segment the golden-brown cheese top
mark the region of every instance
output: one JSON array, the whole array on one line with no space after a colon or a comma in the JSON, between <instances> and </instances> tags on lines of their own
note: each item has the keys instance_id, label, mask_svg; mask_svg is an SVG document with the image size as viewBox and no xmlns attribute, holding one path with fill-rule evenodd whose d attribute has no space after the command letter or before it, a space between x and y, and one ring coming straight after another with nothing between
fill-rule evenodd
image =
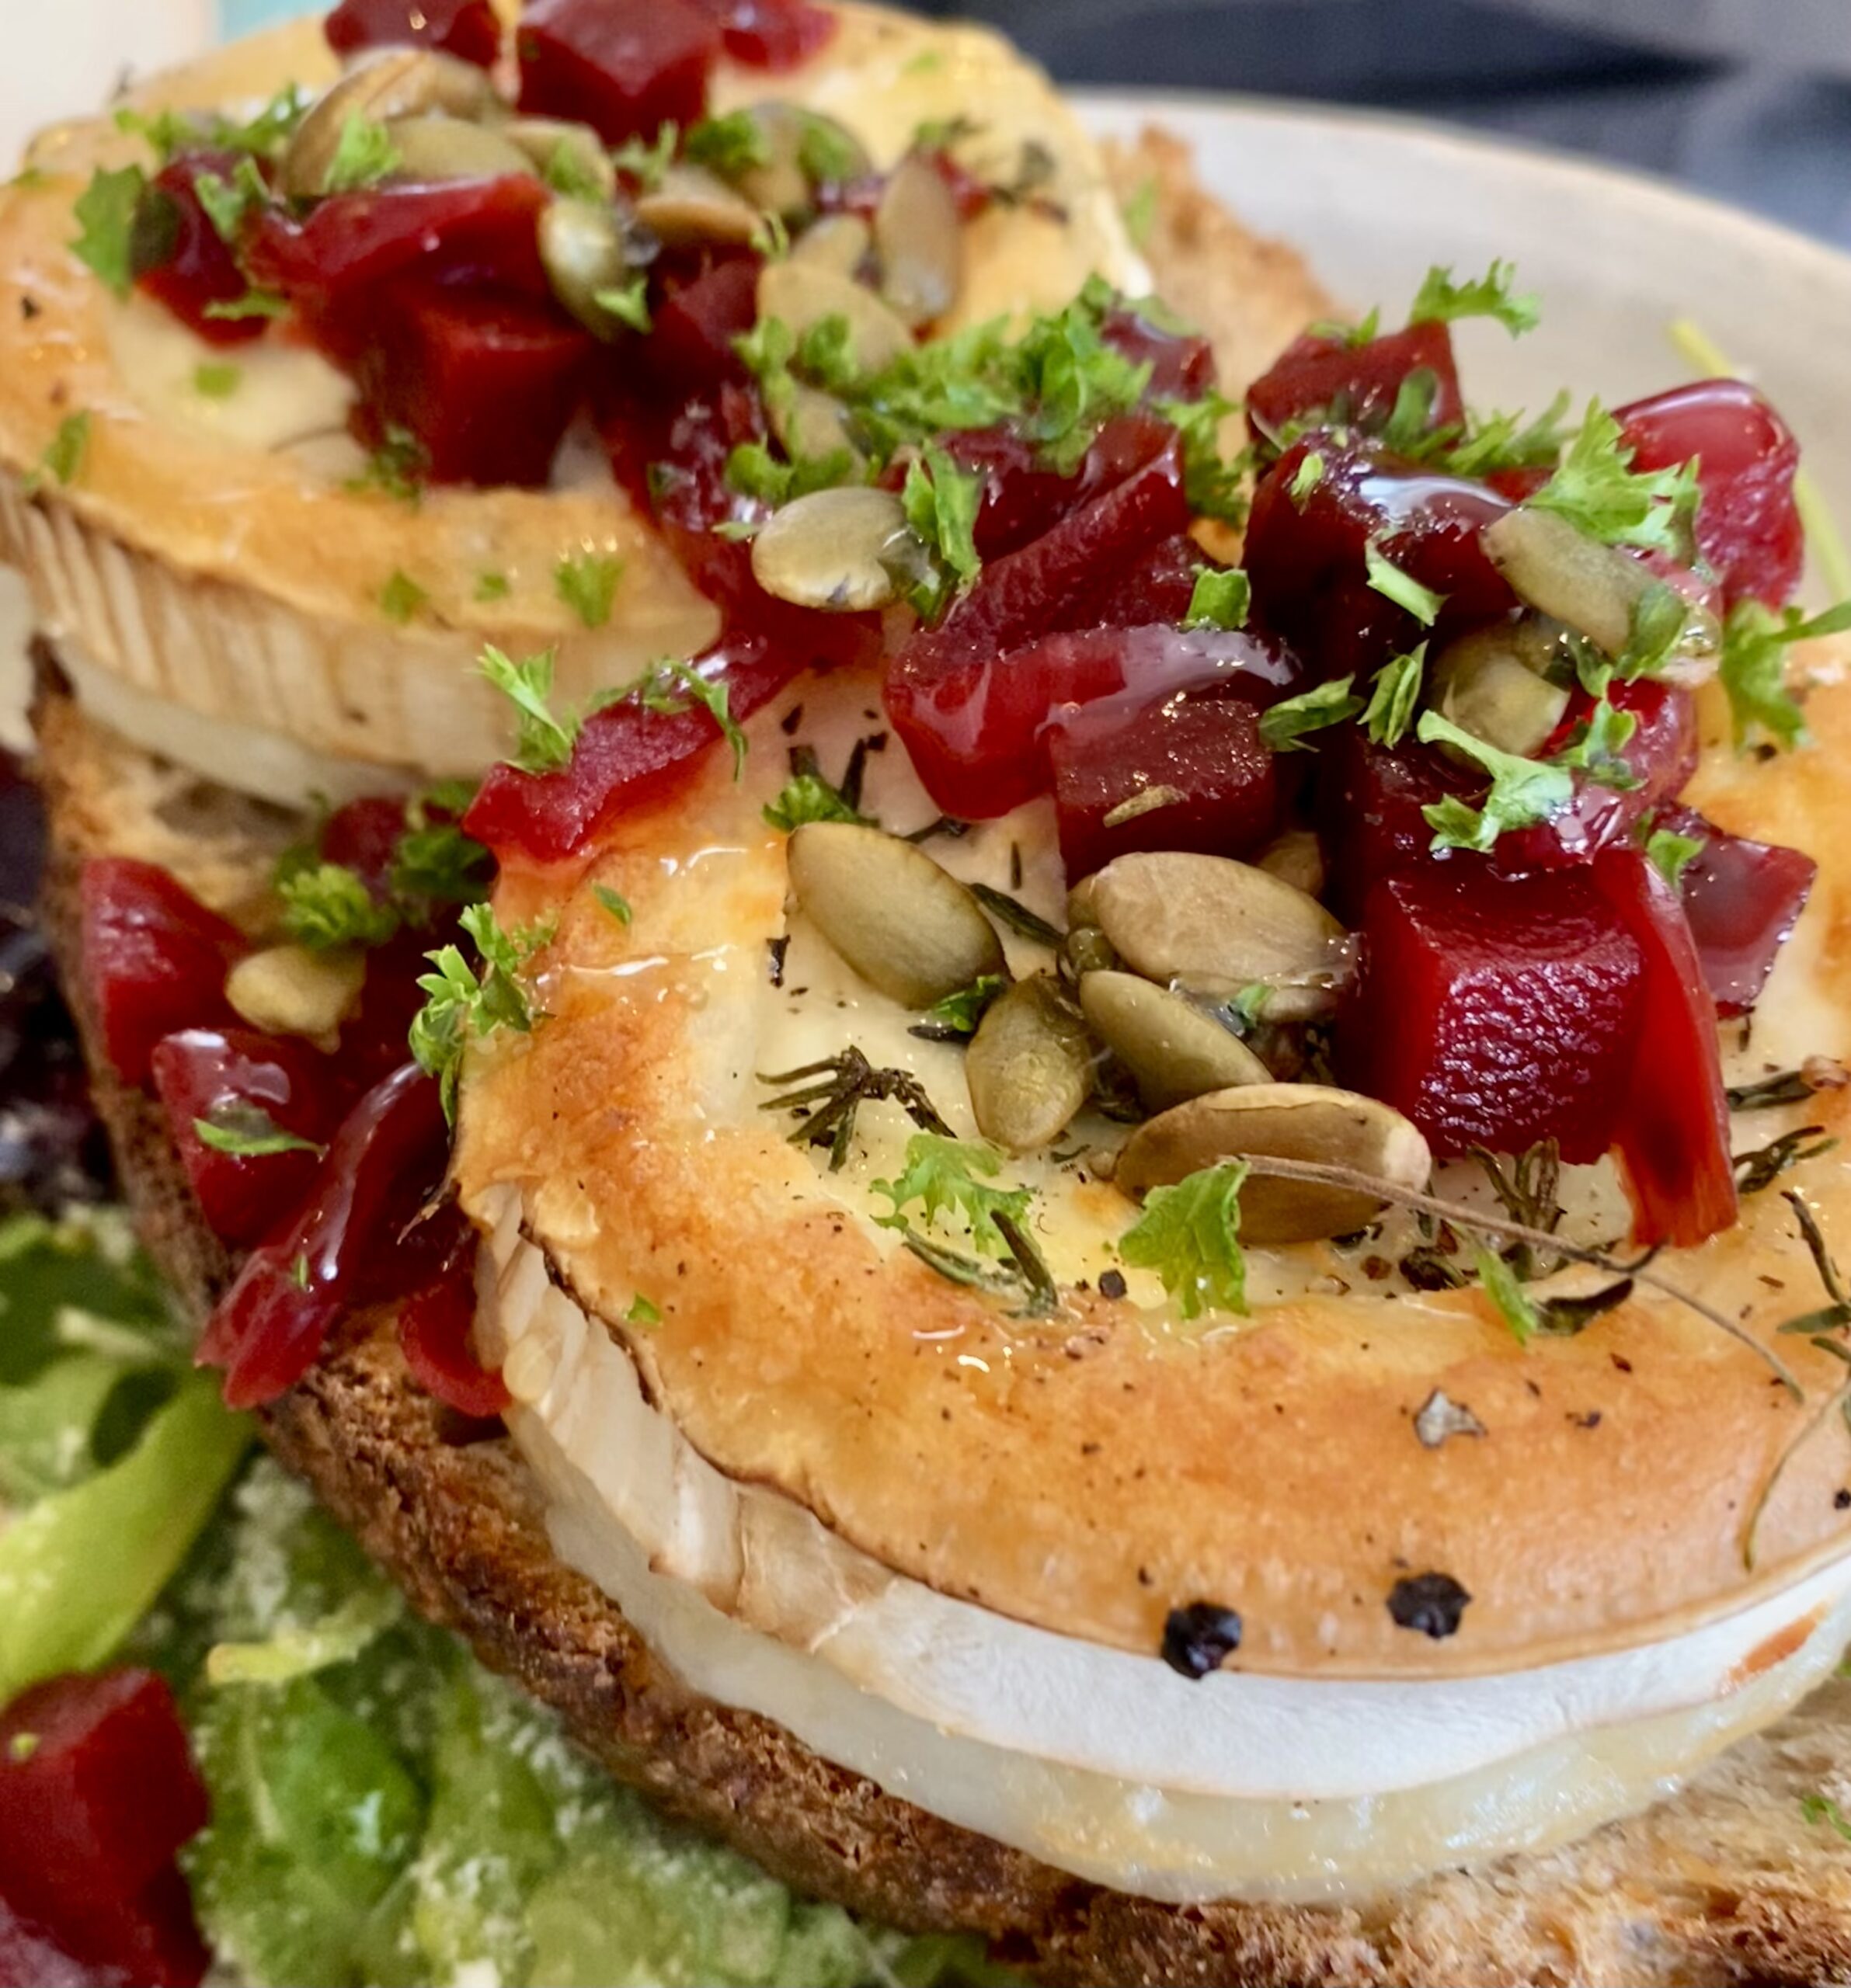
<instances>
[{"instance_id":1,"label":"golden-brown cheese top","mask_svg":"<svg viewBox=\"0 0 1851 1988\"><path fill-rule=\"evenodd\" d=\"M458 1169L467 1199L499 1180L522 1187L530 1228L575 1293L632 1352L654 1399L722 1472L783 1489L865 1552L944 1592L1061 1632L1150 1653L1171 1607L1211 1600L1241 1612L1244 1667L1289 1673L1405 1675L1504 1669L1660 1637L1851 1547L1851 1453L1842 1417L1824 1409L1842 1367L1792 1336L1778 1343L1808 1394L1797 1406L1754 1354L1676 1302L1644 1290L1578 1335L1520 1347L1479 1291L1388 1296L1357 1275L1358 1255L1292 1252L1300 1295L1194 1337L1157 1312L1077 1291L1058 1322L1019 1321L892 1248L761 1110L766 942L785 932L784 839L758 814L782 777L785 700L757 724L746 785L714 766L678 805L621 820L585 876L504 881L503 918L558 910L558 933L540 963L547 1019L531 1037L480 1057L465 1086ZM1804 846L1821 859L1819 885L1732 1078L1758 1074L1773 1046L1839 1055L1851 1046L1851 815L1839 770L1851 747L1851 690L1832 689L1810 704L1818 747L1768 769L1727 756L1723 713L1706 704L1709 752L1693 798L1725 827ZM1658 1266L1770 1346L1780 1323L1823 1301L1787 1204L1772 1190L1751 1198L1738 1229ZM1395 1625L1386 1602L1400 1577L1446 1573L1472 1595L1457 1635L1438 1642ZM1787 1176L1811 1199L1828 1236L1851 1239L1851 1156L1841 1149ZM1805 1121L1843 1132L1851 1093L1738 1121L1738 1149ZM1470 1409L1487 1433L1425 1446L1414 1419L1435 1389ZM1108 1239L1133 1218L1114 1190L1094 1184L1091 1205ZM1782 1458L1814 1417L1759 1519L1754 1572L1743 1561L1750 1517ZM801 685L811 712L833 696L873 709L867 686ZM600 881L630 900L635 923L621 927L592 893ZM639 1293L663 1314L649 1329L621 1323ZM1263 1278L1289 1253L1253 1253Z\"/></svg>"}]
</instances>

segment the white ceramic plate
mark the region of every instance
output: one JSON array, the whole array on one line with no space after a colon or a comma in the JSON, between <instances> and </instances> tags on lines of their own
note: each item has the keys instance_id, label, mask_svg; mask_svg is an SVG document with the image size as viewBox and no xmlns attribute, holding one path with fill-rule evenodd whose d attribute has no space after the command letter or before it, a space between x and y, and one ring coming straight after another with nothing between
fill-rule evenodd
<instances>
[{"instance_id":1,"label":"white ceramic plate","mask_svg":"<svg viewBox=\"0 0 1851 1988\"><path fill-rule=\"evenodd\" d=\"M1851 397L1842 388L1843 354L1851 352L1851 259L1788 231L1644 177L1407 119L1223 99L1100 92L1079 99L1100 132L1129 137L1146 123L1160 123L1193 144L1202 179L1258 228L1298 245L1332 291L1360 311L1379 301L1392 323L1434 261L1477 272L1497 256L1515 261L1522 284L1543 294L1543 324L1520 342L1483 324L1461 327L1462 365L1468 398L1480 406L1541 408L1560 386L1613 403L1689 377L1692 368L1671 349L1665 331L1674 318L1694 318L1745 374L1763 384L1801 435L1808 462L1835 513L1851 531ZM9 577L0 573L0 732L16 711L22 620Z\"/></svg>"}]
</instances>

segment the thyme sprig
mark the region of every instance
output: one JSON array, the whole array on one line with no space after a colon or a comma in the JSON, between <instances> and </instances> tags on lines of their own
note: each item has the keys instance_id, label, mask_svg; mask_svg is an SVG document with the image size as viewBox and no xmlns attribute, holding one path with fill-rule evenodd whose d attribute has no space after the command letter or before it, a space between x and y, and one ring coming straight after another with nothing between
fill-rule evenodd
<instances>
[{"instance_id":1,"label":"thyme sprig","mask_svg":"<svg viewBox=\"0 0 1851 1988\"><path fill-rule=\"evenodd\" d=\"M765 1110L794 1110L806 1114L789 1135L792 1144L830 1148L830 1171L840 1171L848 1157L858 1110L864 1103L888 1100L899 1104L921 1129L948 1138L955 1136L917 1079L903 1069L875 1067L857 1047L851 1045L838 1055L781 1073L759 1073L759 1082L781 1089L781 1094L767 1100L760 1107Z\"/></svg>"},{"instance_id":2,"label":"thyme sprig","mask_svg":"<svg viewBox=\"0 0 1851 1988\"><path fill-rule=\"evenodd\" d=\"M1007 1246L1011 1260L1004 1263L988 1263L939 1243L906 1222L898 1224L903 1245L927 1267L949 1281L997 1296L1023 1298L1018 1316L1045 1316L1059 1310L1059 1288L1034 1242L1013 1217L998 1215L994 1224Z\"/></svg>"},{"instance_id":3,"label":"thyme sprig","mask_svg":"<svg viewBox=\"0 0 1851 1988\"><path fill-rule=\"evenodd\" d=\"M1732 1156L1738 1192L1744 1197L1762 1191L1790 1168L1831 1151L1839 1144L1835 1138L1823 1136L1825 1128L1815 1124L1788 1131L1763 1147Z\"/></svg>"}]
</instances>

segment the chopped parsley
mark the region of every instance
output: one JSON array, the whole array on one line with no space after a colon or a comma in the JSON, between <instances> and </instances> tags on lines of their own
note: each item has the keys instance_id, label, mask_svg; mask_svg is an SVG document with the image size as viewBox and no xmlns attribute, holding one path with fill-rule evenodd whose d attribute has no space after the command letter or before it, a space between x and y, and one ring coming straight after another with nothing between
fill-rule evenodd
<instances>
[{"instance_id":1,"label":"chopped parsley","mask_svg":"<svg viewBox=\"0 0 1851 1988\"><path fill-rule=\"evenodd\" d=\"M1534 1336L1546 1329L1544 1319L1536 1304L1523 1287L1512 1267L1503 1256L1480 1244L1474 1246L1474 1256L1482 1288L1520 1347L1527 1347Z\"/></svg>"},{"instance_id":2,"label":"chopped parsley","mask_svg":"<svg viewBox=\"0 0 1851 1988\"><path fill-rule=\"evenodd\" d=\"M1622 754L1637 729L1637 714L1615 707L1602 694L1588 716L1578 725L1568 743L1554 757L1556 764L1585 773L1590 780L1617 791L1630 791L1640 784L1639 778Z\"/></svg>"},{"instance_id":3,"label":"chopped parsley","mask_svg":"<svg viewBox=\"0 0 1851 1988\"><path fill-rule=\"evenodd\" d=\"M218 400L228 399L237 392L243 378L242 368L232 363L204 362L196 367L193 378L194 391L204 398Z\"/></svg>"},{"instance_id":4,"label":"chopped parsley","mask_svg":"<svg viewBox=\"0 0 1851 1988\"><path fill-rule=\"evenodd\" d=\"M665 657L621 696L636 694L645 709L663 714L679 715L698 705L705 708L725 737L732 752L736 784L743 777L748 745L743 730L730 713L729 687L725 681L705 679L688 662ZM618 699L599 700L600 704Z\"/></svg>"},{"instance_id":5,"label":"chopped parsley","mask_svg":"<svg viewBox=\"0 0 1851 1988\"><path fill-rule=\"evenodd\" d=\"M1588 535L1606 544L1665 551L1677 558L1688 558L1693 544L1693 527L1700 495L1694 461L1654 471L1635 471L1631 467L1635 451L1625 442L1618 421L1596 401L1590 401L1582 423L1548 482L1528 501L1533 506L1560 516Z\"/></svg>"},{"instance_id":6,"label":"chopped parsley","mask_svg":"<svg viewBox=\"0 0 1851 1988\"><path fill-rule=\"evenodd\" d=\"M202 1144L214 1151L241 1158L264 1157L301 1151L319 1156L325 1148L282 1129L263 1109L249 1102L236 1101L216 1107L210 1117L194 1118L193 1131Z\"/></svg>"},{"instance_id":7,"label":"chopped parsley","mask_svg":"<svg viewBox=\"0 0 1851 1988\"><path fill-rule=\"evenodd\" d=\"M795 771L777 798L761 810L767 825L788 834L802 825L819 822L839 822L862 824L868 819L818 770L809 769Z\"/></svg>"},{"instance_id":8,"label":"chopped parsley","mask_svg":"<svg viewBox=\"0 0 1851 1988\"><path fill-rule=\"evenodd\" d=\"M646 1328L655 1326L661 1322L662 1313L657 1306L638 1292L635 1296L625 1315L625 1322Z\"/></svg>"},{"instance_id":9,"label":"chopped parsley","mask_svg":"<svg viewBox=\"0 0 1851 1988\"><path fill-rule=\"evenodd\" d=\"M1230 1161L1192 1173L1174 1186L1153 1188L1146 1201L1141 1218L1121 1239L1118 1250L1126 1264L1155 1270L1185 1320L1194 1320L1206 1309L1244 1315L1247 1311L1244 1256L1239 1240L1239 1194L1250 1170L1243 1161Z\"/></svg>"},{"instance_id":10,"label":"chopped parsley","mask_svg":"<svg viewBox=\"0 0 1851 1988\"><path fill-rule=\"evenodd\" d=\"M531 1033L534 1018L518 976L527 963L551 938L551 926L544 923L509 933L501 930L489 905L478 903L464 910L459 922L478 952L479 971L454 944L426 955L435 970L419 978L418 985L429 997L411 1025L409 1040L412 1054L423 1069L439 1079L445 1116L454 1121L462 1062L469 1041L482 1040L500 1029Z\"/></svg>"},{"instance_id":11,"label":"chopped parsley","mask_svg":"<svg viewBox=\"0 0 1851 1988\"><path fill-rule=\"evenodd\" d=\"M1473 317L1492 318L1515 337L1534 328L1540 318L1540 299L1534 293L1514 294L1515 266L1494 259L1483 277L1456 283L1450 266L1431 266L1411 307L1408 316L1410 325L1425 322L1449 323Z\"/></svg>"},{"instance_id":12,"label":"chopped parsley","mask_svg":"<svg viewBox=\"0 0 1851 1988\"><path fill-rule=\"evenodd\" d=\"M1411 651L1393 657L1378 670L1373 681L1369 698L1361 714L1362 725L1373 742L1391 749L1399 745L1412 724L1422 686L1427 644L1424 641Z\"/></svg>"},{"instance_id":13,"label":"chopped parsley","mask_svg":"<svg viewBox=\"0 0 1851 1988\"><path fill-rule=\"evenodd\" d=\"M640 271L619 286L601 288L593 292L593 302L611 318L638 332L646 335L652 328L652 321L647 299L648 273Z\"/></svg>"},{"instance_id":14,"label":"chopped parsley","mask_svg":"<svg viewBox=\"0 0 1851 1988\"><path fill-rule=\"evenodd\" d=\"M1183 626L1190 630L1208 627L1237 631L1245 625L1251 600L1251 586L1247 572L1240 567L1216 568L1204 565L1196 567L1193 589Z\"/></svg>"},{"instance_id":15,"label":"chopped parsley","mask_svg":"<svg viewBox=\"0 0 1851 1988\"><path fill-rule=\"evenodd\" d=\"M934 622L941 617L951 596L974 582L981 564L974 542L974 530L985 487L982 475L961 467L944 450L930 447L910 464L900 498L907 522L931 558L934 571L913 590L913 603L924 620Z\"/></svg>"},{"instance_id":16,"label":"chopped parsley","mask_svg":"<svg viewBox=\"0 0 1851 1988\"><path fill-rule=\"evenodd\" d=\"M276 319L287 315L291 307L287 298L280 294L253 288L236 300L210 301L205 307L204 314L207 318L229 321L240 321L259 318Z\"/></svg>"},{"instance_id":17,"label":"chopped parsley","mask_svg":"<svg viewBox=\"0 0 1851 1988\"><path fill-rule=\"evenodd\" d=\"M1808 620L1793 607L1778 613L1752 600L1743 600L1731 612L1725 627L1719 674L1731 707L1734 743L1740 750L1759 732L1782 748L1791 749L1808 740L1803 712L1784 682L1786 652L1794 642L1851 631L1851 602L1843 603Z\"/></svg>"},{"instance_id":18,"label":"chopped parsley","mask_svg":"<svg viewBox=\"0 0 1851 1988\"><path fill-rule=\"evenodd\" d=\"M352 946L373 947L386 942L398 930L401 919L395 907L378 903L357 871L333 862L286 859L274 879L273 888L282 905L284 927L297 943L318 951Z\"/></svg>"},{"instance_id":19,"label":"chopped parsley","mask_svg":"<svg viewBox=\"0 0 1851 1988\"><path fill-rule=\"evenodd\" d=\"M865 157L851 135L830 120L809 113L802 113L802 128L799 146L799 164L812 185L838 184L854 178L865 169Z\"/></svg>"},{"instance_id":20,"label":"chopped parsley","mask_svg":"<svg viewBox=\"0 0 1851 1988\"><path fill-rule=\"evenodd\" d=\"M322 192L330 195L362 189L375 185L399 169L404 162L384 124L354 112L346 116L323 183Z\"/></svg>"},{"instance_id":21,"label":"chopped parsley","mask_svg":"<svg viewBox=\"0 0 1851 1988\"><path fill-rule=\"evenodd\" d=\"M1288 495L1296 507L1301 510L1310 495L1322 481L1326 470L1326 460L1321 451L1310 450L1300 459L1288 488Z\"/></svg>"},{"instance_id":22,"label":"chopped parsley","mask_svg":"<svg viewBox=\"0 0 1851 1988\"><path fill-rule=\"evenodd\" d=\"M1301 743L1304 735L1345 721L1364 710L1365 700L1352 693L1353 677L1346 675L1273 705L1261 714L1258 728L1261 742L1273 752L1311 749Z\"/></svg>"},{"instance_id":23,"label":"chopped parsley","mask_svg":"<svg viewBox=\"0 0 1851 1988\"><path fill-rule=\"evenodd\" d=\"M1244 450L1231 460L1222 457L1220 438L1224 422L1240 412L1237 404L1212 389L1196 401L1162 398L1152 403L1153 410L1177 429L1182 439L1185 497L1193 513L1237 527L1244 522L1247 508L1245 495L1246 478L1254 458Z\"/></svg>"},{"instance_id":24,"label":"chopped parsley","mask_svg":"<svg viewBox=\"0 0 1851 1988\"><path fill-rule=\"evenodd\" d=\"M133 241L136 216L148 182L141 169L132 165L114 171L98 170L75 203L74 213L82 231L71 245L73 251L118 297L128 296L134 276Z\"/></svg>"},{"instance_id":25,"label":"chopped parsley","mask_svg":"<svg viewBox=\"0 0 1851 1988\"><path fill-rule=\"evenodd\" d=\"M81 411L64 417L42 455L38 467L25 478L24 490L30 496L49 479L61 486L71 485L79 474L88 453L92 433L92 417L89 411Z\"/></svg>"},{"instance_id":26,"label":"chopped parsley","mask_svg":"<svg viewBox=\"0 0 1851 1988\"><path fill-rule=\"evenodd\" d=\"M1421 743L1448 745L1491 777L1491 785L1478 809L1455 795L1422 808L1423 817L1435 832L1431 846L1435 852L1452 848L1488 851L1502 832L1543 822L1573 798L1573 773L1563 765L1530 760L1496 749L1431 709L1421 714L1415 733Z\"/></svg>"},{"instance_id":27,"label":"chopped parsley","mask_svg":"<svg viewBox=\"0 0 1851 1988\"><path fill-rule=\"evenodd\" d=\"M674 159L680 137L679 125L671 120L660 126L652 142L632 137L612 150L609 155L617 171L635 179L642 191L652 191L659 187L667 169Z\"/></svg>"},{"instance_id":28,"label":"chopped parsley","mask_svg":"<svg viewBox=\"0 0 1851 1988\"><path fill-rule=\"evenodd\" d=\"M1423 626L1432 627L1444 604L1446 596L1429 589L1393 563L1373 540L1366 545L1366 584L1373 589L1403 608Z\"/></svg>"},{"instance_id":29,"label":"chopped parsley","mask_svg":"<svg viewBox=\"0 0 1851 1988\"><path fill-rule=\"evenodd\" d=\"M348 481L346 488L354 493L377 491L408 504L419 502L430 461L427 450L413 432L398 423L388 423L382 442L370 453L362 472Z\"/></svg>"},{"instance_id":30,"label":"chopped parsley","mask_svg":"<svg viewBox=\"0 0 1851 1988\"><path fill-rule=\"evenodd\" d=\"M1835 1801L1822 1795L1816 1793L1802 1796L1800 1804L1801 1815L1808 1823L1825 1825L1848 1842L1851 1842L1851 1819L1848 1819Z\"/></svg>"},{"instance_id":31,"label":"chopped parsley","mask_svg":"<svg viewBox=\"0 0 1851 1988\"><path fill-rule=\"evenodd\" d=\"M628 900L620 893L607 885L599 884L593 886L593 894L599 904L617 923L626 928L632 925L633 911Z\"/></svg>"},{"instance_id":32,"label":"chopped parsley","mask_svg":"<svg viewBox=\"0 0 1851 1988\"><path fill-rule=\"evenodd\" d=\"M390 621L401 626L406 625L429 604L430 596L426 591L402 570L395 570L381 589L379 602L381 610Z\"/></svg>"},{"instance_id":33,"label":"chopped parsley","mask_svg":"<svg viewBox=\"0 0 1851 1988\"><path fill-rule=\"evenodd\" d=\"M1149 245L1158 215L1160 188L1157 176L1153 173L1147 175L1121 205L1121 216L1133 245L1141 251Z\"/></svg>"},{"instance_id":34,"label":"chopped parsley","mask_svg":"<svg viewBox=\"0 0 1851 1988\"><path fill-rule=\"evenodd\" d=\"M541 174L548 188L565 197L604 204L608 198L608 186L586 155L586 148L572 139L562 137L554 145L544 165Z\"/></svg>"},{"instance_id":35,"label":"chopped parsley","mask_svg":"<svg viewBox=\"0 0 1851 1988\"><path fill-rule=\"evenodd\" d=\"M967 1038L973 1034L985 1012L1010 984L1006 975L982 975L969 985L941 998L925 1011L923 1025L934 1034Z\"/></svg>"},{"instance_id":36,"label":"chopped parsley","mask_svg":"<svg viewBox=\"0 0 1851 1988\"><path fill-rule=\"evenodd\" d=\"M587 551L562 558L555 569L555 586L558 596L587 629L597 629L608 624L624 567L619 558Z\"/></svg>"},{"instance_id":37,"label":"chopped parsley","mask_svg":"<svg viewBox=\"0 0 1851 1988\"><path fill-rule=\"evenodd\" d=\"M892 1203L892 1213L874 1218L882 1226L903 1230L910 1225L903 1211L911 1201L920 1201L924 1220L928 1228L945 1214L967 1223L972 1246L983 1254L1002 1255L1011 1251L1011 1240L1001 1223L1019 1225L1025 1218L1032 1197L1028 1187L1001 1188L990 1184L1000 1170L1000 1156L987 1145L921 1131L909 1138L903 1172L896 1181L874 1180L870 1190Z\"/></svg>"},{"instance_id":38,"label":"chopped parsley","mask_svg":"<svg viewBox=\"0 0 1851 1988\"><path fill-rule=\"evenodd\" d=\"M517 738L508 762L521 771L537 775L556 770L570 761L579 730L579 721L556 718L548 704L554 680L555 652L550 648L517 661L491 644L485 647L478 666L482 675L511 701L517 712Z\"/></svg>"},{"instance_id":39,"label":"chopped parsley","mask_svg":"<svg viewBox=\"0 0 1851 1988\"><path fill-rule=\"evenodd\" d=\"M511 594L511 583L506 574L496 571L485 571L478 575L473 597L478 603L488 604L505 601Z\"/></svg>"},{"instance_id":40,"label":"chopped parsley","mask_svg":"<svg viewBox=\"0 0 1851 1988\"><path fill-rule=\"evenodd\" d=\"M682 153L688 162L705 167L725 178L733 179L771 162L771 155L768 135L763 124L750 110L740 109L721 116L703 118L689 127Z\"/></svg>"},{"instance_id":41,"label":"chopped parsley","mask_svg":"<svg viewBox=\"0 0 1851 1988\"><path fill-rule=\"evenodd\" d=\"M194 194L221 239L234 248L238 245L249 215L268 205L270 190L254 159L248 155L241 158L228 180L215 173L201 172L194 176Z\"/></svg>"}]
</instances>

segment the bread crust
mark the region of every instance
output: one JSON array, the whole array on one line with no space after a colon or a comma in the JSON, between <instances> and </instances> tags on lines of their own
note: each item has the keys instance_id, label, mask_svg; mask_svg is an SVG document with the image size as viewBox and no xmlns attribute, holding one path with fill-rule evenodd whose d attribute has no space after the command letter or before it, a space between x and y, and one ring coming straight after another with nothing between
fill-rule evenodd
<instances>
[{"instance_id":1,"label":"bread crust","mask_svg":"<svg viewBox=\"0 0 1851 1988\"><path fill-rule=\"evenodd\" d=\"M698 1698L655 1658L608 1600L551 1552L532 1480L509 1443L457 1422L409 1383L388 1311L353 1319L327 1360L260 1419L268 1446L310 1485L428 1617L458 1632L482 1660L559 1712L572 1736L613 1772L807 1892L913 1930L974 1929L1036 1980L1084 1988L1240 1984L1242 1988L1446 1988L1452 1983L1791 1987L1851 1981L1851 1857L1835 1833L1805 1819L1801 1799L1820 1792L1851 1806L1851 1684L1835 1681L1780 1725L1740 1744L1672 1801L1553 1852L1435 1876L1362 1909L1219 1904L1171 1907L1080 1882L994 1842L942 1822L821 1760L774 1722ZM49 683L36 713L55 852L44 905L47 926L90 1034L77 963L75 881L86 855L137 849L130 825L103 798L120 786L126 747L101 734ZM92 1058L97 1097L142 1235L191 1310L203 1317L234 1267L202 1222L157 1109Z\"/></svg>"}]
</instances>

